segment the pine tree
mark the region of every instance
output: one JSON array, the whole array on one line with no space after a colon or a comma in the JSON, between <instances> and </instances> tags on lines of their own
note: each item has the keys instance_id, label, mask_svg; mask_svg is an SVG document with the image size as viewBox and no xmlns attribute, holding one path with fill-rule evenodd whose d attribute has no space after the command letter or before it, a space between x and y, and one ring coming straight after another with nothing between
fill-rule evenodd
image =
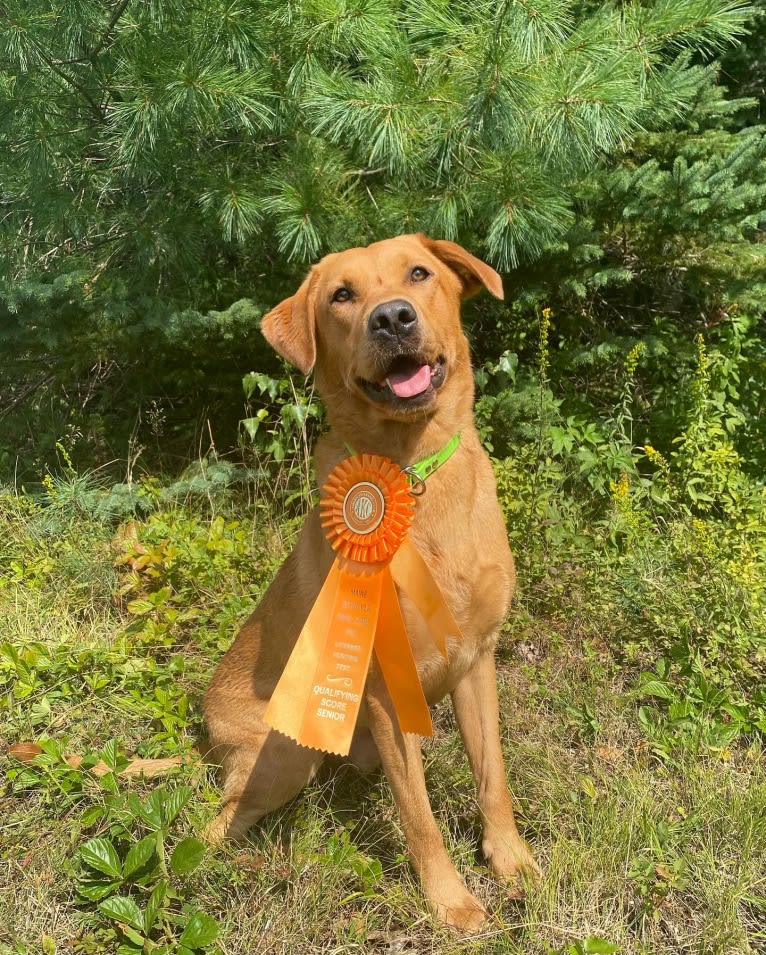
<instances>
[{"instance_id":1,"label":"pine tree","mask_svg":"<svg viewBox=\"0 0 766 955\"><path fill-rule=\"evenodd\" d=\"M276 241L281 254L306 261L347 239L346 230L369 235L414 222L455 238L466 225L485 237L485 250L501 268L538 255L571 221L570 181L626 145L639 130L662 127L688 108L698 86L688 50L718 50L741 30L747 9L740 3L706 0L599 6L581 20L563 0L407 3L384 0L314 0L284 5L223 0L196 6L173 0L152 3L80 4L4 0L2 11L4 240L13 276L51 268L54 261L74 254L96 267L147 267L158 277L198 270L199 254L228 240Z\"/></svg>"},{"instance_id":2,"label":"pine tree","mask_svg":"<svg viewBox=\"0 0 766 955\"><path fill-rule=\"evenodd\" d=\"M639 136L651 151L651 136L677 127L714 88L715 71L697 63L725 49L744 29L751 8L734 0L671 0L602 4L554 0L294 0L284 3L218 0L192 5L179 0L91 2L3 0L0 4L0 245L2 256L0 353L24 363L5 406L15 408L35 382L76 382L94 362L146 368L147 341L154 352L155 384L181 375L164 332L170 316L183 314L187 343L199 335L198 365L212 374L226 365L205 365L217 326L237 336L236 355L259 312L290 287L307 263L325 252L393 233L417 229L466 242L503 270L533 265L563 249L573 262L608 251L592 228L594 210L618 194L655 189L653 229L664 215L667 231L678 227L667 191L694 193L699 223L716 218L735 179L742 222L752 229L762 206L758 183L749 194L742 178L762 154L755 132L741 150L706 144L721 168L701 173L693 150L679 154L671 179L660 162L648 157L643 171L623 158ZM232 322L227 307L245 296L255 301ZM599 281L597 269L571 279L584 287ZM602 270L625 270L607 255Z\"/></svg>"}]
</instances>

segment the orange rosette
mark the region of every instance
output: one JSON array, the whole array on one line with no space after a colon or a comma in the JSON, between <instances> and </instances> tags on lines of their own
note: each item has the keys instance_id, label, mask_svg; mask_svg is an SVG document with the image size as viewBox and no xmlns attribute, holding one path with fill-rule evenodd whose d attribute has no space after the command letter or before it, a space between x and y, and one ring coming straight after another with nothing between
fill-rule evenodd
<instances>
[{"instance_id":1,"label":"orange rosette","mask_svg":"<svg viewBox=\"0 0 766 955\"><path fill-rule=\"evenodd\" d=\"M320 499L320 519L329 541L338 554L297 640L265 712L264 722L304 746L341 755L348 755L374 651L402 732L432 735L432 722L398 600L397 587L406 590L429 628L442 655L447 658L447 640L460 638L460 630L426 564L407 537L416 509L407 474L394 461L384 456L362 453L345 459L330 472Z\"/></svg>"},{"instance_id":2,"label":"orange rosette","mask_svg":"<svg viewBox=\"0 0 766 955\"><path fill-rule=\"evenodd\" d=\"M414 517L415 505L407 475L395 462L385 456L361 453L343 460L331 472L323 488L320 503L320 519L331 546L347 559L364 563L380 563L389 561L397 551L406 536Z\"/></svg>"}]
</instances>

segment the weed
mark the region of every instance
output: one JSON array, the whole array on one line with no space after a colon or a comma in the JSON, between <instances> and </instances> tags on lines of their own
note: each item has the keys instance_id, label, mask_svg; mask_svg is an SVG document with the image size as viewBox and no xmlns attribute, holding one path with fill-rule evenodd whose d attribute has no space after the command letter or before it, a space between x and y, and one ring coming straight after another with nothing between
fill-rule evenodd
<instances>
[{"instance_id":1,"label":"weed","mask_svg":"<svg viewBox=\"0 0 766 955\"><path fill-rule=\"evenodd\" d=\"M618 946L603 939L597 936L590 936L586 939L582 940L577 940L565 946L555 949L549 949L549 955L610 955L618 951Z\"/></svg>"},{"instance_id":2,"label":"weed","mask_svg":"<svg viewBox=\"0 0 766 955\"><path fill-rule=\"evenodd\" d=\"M264 463L276 479L273 483L277 491L275 495L282 506L301 505L313 495L312 479L313 469L310 450L315 436L321 430L324 417L323 407L311 389L296 386L291 376L274 378L259 372L250 372L243 380L243 386L248 402L256 396L266 403L253 415L241 420L240 426L258 460Z\"/></svg>"},{"instance_id":3,"label":"weed","mask_svg":"<svg viewBox=\"0 0 766 955\"><path fill-rule=\"evenodd\" d=\"M119 954L151 952L163 955L183 955L206 950L218 937L218 924L212 917L184 902L179 883L199 866L206 852L205 845L192 836L176 841L171 850L169 843L173 823L194 792L190 786L167 787L159 786L143 802L134 793L114 794L103 806L95 807L82 820L92 824L97 822L107 834L90 839L81 846L75 856L75 890L82 903L95 903L89 922L92 937L108 945L116 939Z\"/></svg>"}]
</instances>

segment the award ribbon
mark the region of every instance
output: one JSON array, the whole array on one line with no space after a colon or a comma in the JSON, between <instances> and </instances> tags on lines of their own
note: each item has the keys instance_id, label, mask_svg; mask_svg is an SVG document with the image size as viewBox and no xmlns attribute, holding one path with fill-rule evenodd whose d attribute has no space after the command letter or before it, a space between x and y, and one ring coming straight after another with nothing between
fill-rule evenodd
<instances>
[{"instance_id":1,"label":"award ribbon","mask_svg":"<svg viewBox=\"0 0 766 955\"><path fill-rule=\"evenodd\" d=\"M432 723L399 605L396 584L406 591L425 621L441 654L447 659L447 638L460 639L462 634L426 564L407 536L416 507L407 473L388 457L357 453L338 464L328 477L320 498L320 518L329 542L338 554L314 604L264 714L265 723L302 745L340 755L348 755L374 649L402 731L432 736Z\"/></svg>"}]
</instances>

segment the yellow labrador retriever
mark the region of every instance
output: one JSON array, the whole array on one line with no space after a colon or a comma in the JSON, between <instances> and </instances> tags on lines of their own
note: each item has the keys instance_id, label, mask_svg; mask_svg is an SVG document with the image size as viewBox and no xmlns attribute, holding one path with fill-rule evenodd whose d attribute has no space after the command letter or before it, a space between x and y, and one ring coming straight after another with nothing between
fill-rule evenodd
<instances>
[{"instance_id":1,"label":"yellow labrador retriever","mask_svg":"<svg viewBox=\"0 0 766 955\"><path fill-rule=\"evenodd\" d=\"M485 286L497 298L504 296L499 274L456 244L411 234L326 256L312 270L298 290L264 317L262 331L273 347L306 375L313 369L317 388L326 403L330 429L316 446L316 470L320 487L331 470L353 450L386 455L404 468L439 451L459 433L458 450L425 480L425 492L418 497L410 538L425 559L464 635L449 645L449 661L440 654L424 622L404 592L399 596L424 694L431 704L450 694L476 784L483 827L482 848L491 869L499 877L512 880L537 868L516 826L502 759L493 649L514 589L514 564L507 542L491 465L480 444L473 422L473 383L468 344L460 325L460 301ZM263 713L335 557L314 510L305 522L295 548L215 672L204 702L210 756L223 767L225 793L222 811L207 830L210 840L241 836L255 822L296 795L315 774L325 754L298 744L263 723ZM448 856L427 796L419 737L401 732L381 673L373 658L351 754L361 763L382 762L399 811L412 862L432 912L445 923L468 931L477 930L488 914L466 887Z\"/></svg>"}]
</instances>

